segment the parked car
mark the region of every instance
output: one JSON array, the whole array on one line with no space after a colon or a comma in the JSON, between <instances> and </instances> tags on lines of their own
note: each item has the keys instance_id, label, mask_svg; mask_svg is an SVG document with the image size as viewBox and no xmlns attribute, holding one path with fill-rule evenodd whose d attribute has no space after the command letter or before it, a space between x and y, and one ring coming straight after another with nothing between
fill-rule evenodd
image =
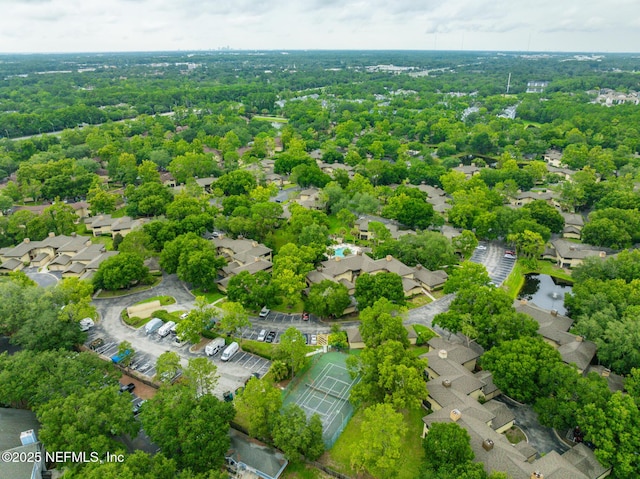
<instances>
[{"instance_id":1,"label":"parked car","mask_svg":"<svg viewBox=\"0 0 640 479\"><path fill-rule=\"evenodd\" d=\"M267 333L268 332L264 329L262 329L259 333L257 339L257 341L264 341L266 337Z\"/></svg>"},{"instance_id":2,"label":"parked car","mask_svg":"<svg viewBox=\"0 0 640 479\"><path fill-rule=\"evenodd\" d=\"M307 321L309 320L310 316L308 312L303 312L302 315L302 320Z\"/></svg>"},{"instance_id":3,"label":"parked car","mask_svg":"<svg viewBox=\"0 0 640 479\"><path fill-rule=\"evenodd\" d=\"M79 322L79 326L81 331L85 332L92 328L95 324L93 320L90 318L84 318Z\"/></svg>"},{"instance_id":4,"label":"parked car","mask_svg":"<svg viewBox=\"0 0 640 479\"><path fill-rule=\"evenodd\" d=\"M104 339L102 338L96 338L98 339L94 339L89 345L89 348L93 350L95 350L104 345Z\"/></svg>"},{"instance_id":5,"label":"parked car","mask_svg":"<svg viewBox=\"0 0 640 479\"><path fill-rule=\"evenodd\" d=\"M480 250L483 251L487 249L488 248L484 245L481 245L481 244L476 247L476 250Z\"/></svg>"},{"instance_id":6,"label":"parked car","mask_svg":"<svg viewBox=\"0 0 640 479\"><path fill-rule=\"evenodd\" d=\"M143 405L146 401L147 400L143 400L133 405L133 414L135 415L139 414Z\"/></svg>"},{"instance_id":7,"label":"parked car","mask_svg":"<svg viewBox=\"0 0 640 479\"><path fill-rule=\"evenodd\" d=\"M118 354L116 354L111 357L112 362L116 364L120 363L122 361L126 358L133 354L133 350L128 349L123 352L124 353Z\"/></svg>"},{"instance_id":8,"label":"parked car","mask_svg":"<svg viewBox=\"0 0 640 479\"><path fill-rule=\"evenodd\" d=\"M230 391L225 391L223 394L223 398L225 402L229 402L233 401L233 393Z\"/></svg>"},{"instance_id":9,"label":"parked car","mask_svg":"<svg viewBox=\"0 0 640 479\"><path fill-rule=\"evenodd\" d=\"M311 337L310 344L312 345L316 345L317 343L317 335L313 334Z\"/></svg>"},{"instance_id":10,"label":"parked car","mask_svg":"<svg viewBox=\"0 0 640 479\"><path fill-rule=\"evenodd\" d=\"M126 391L131 392L135 389L135 385L134 383L130 383L126 385L121 385L120 389L120 393L122 393Z\"/></svg>"},{"instance_id":11,"label":"parked car","mask_svg":"<svg viewBox=\"0 0 640 479\"><path fill-rule=\"evenodd\" d=\"M265 338L265 342L270 343L271 343L275 340L276 336L277 333L274 331L269 331L269 332Z\"/></svg>"},{"instance_id":12,"label":"parked car","mask_svg":"<svg viewBox=\"0 0 640 479\"><path fill-rule=\"evenodd\" d=\"M270 311L270 309L265 306L260 310L259 317L264 319L265 318L269 315Z\"/></svg>"},{"instance_id":13,"label":"parked car","mask_svg":"<svg viewBox=\"0 0 640 479\"><path fill-rule=\"evenodd\" d=\"M255 377L256 379L260 379L260 377L259 373L255 372L250 376L250 377L245 380L244 385L246 386L251 379Z\"/></svg>"},{"instance_id":14,"label":"parked car","mask_svg":"<svg viewBox=\"0 0 640 479\"><path fill-rule=\"evenodd\" d=\"M517 259L517 257L516 255L509 252L507 252L506 254L505 252L504 258L511 259Z\"/></svg>"}]
</instances>

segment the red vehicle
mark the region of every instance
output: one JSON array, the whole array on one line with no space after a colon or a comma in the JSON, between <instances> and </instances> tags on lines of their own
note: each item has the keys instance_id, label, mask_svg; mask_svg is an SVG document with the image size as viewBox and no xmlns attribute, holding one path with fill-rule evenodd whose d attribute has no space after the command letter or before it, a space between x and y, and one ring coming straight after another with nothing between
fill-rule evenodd
<instances>
[{"instance_id":1,"label":"red vehicle","mask_svg":"<svg viewBox=\"0 0 640 479\"><path fill-rule=\"evenodd\" d=\"M303 312L302 315L302 320L307 321L309 320L309 313L307 312Z\"/></svg>"}]
</instances>

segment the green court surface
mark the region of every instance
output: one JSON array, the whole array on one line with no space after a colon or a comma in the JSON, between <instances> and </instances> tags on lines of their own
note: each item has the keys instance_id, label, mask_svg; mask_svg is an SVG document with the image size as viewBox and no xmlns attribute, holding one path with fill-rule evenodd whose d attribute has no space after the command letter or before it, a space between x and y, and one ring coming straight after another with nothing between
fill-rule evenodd
<instances>
[{"instance_id":1,"label":"green court surface","mask_svg":"<svg viewBox=\"0 0 640 479\"><path fill-rule=\"evenodd\" d=\"M326 447L330 448L335 442L353 414L353 407L349 402L350 389L359 381L359 377L354 379L350 377L346 367L346 360L348 356L342 353L332 352L314 356L311 368L300 377L296 378L287 388L285 392L284 404L297 403L309 417L316 413L320 416L323 424L323 436Z\"/></svg>"}]
</instances>

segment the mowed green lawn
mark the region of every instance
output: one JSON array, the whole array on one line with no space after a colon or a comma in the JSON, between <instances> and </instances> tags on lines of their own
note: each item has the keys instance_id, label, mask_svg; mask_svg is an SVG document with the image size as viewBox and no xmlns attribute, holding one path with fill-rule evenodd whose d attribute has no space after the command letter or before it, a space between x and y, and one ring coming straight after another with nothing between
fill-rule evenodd
<instances>
[{"instance_id":1,"label":"mowed green lawn","mask_svg":"<svg viewBox=\"0 0 640 479\"><path fill-rule=\"evenodd\" d=\"M424 455L421 436L423 429L423 423L422 418L428 413L422 408L403 411L407 431L404 438L403 461L400 465L398 479L414 479L420 475L420 470ZM325 456L323 461L330 467L342 473L354 477L358 474L351 469L351 452L356 444L361 440L361 426L364 415L363 409L359 409L354 415L343 432L334 445Z\"/></svg>"}]
</instances>

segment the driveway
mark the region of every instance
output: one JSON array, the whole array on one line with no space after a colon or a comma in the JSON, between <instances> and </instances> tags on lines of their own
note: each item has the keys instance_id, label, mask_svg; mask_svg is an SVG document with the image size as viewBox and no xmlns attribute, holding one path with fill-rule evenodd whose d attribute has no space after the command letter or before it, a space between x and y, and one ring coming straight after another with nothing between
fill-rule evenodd
<instances>
[{"instance_id":1,"label":"driveway","mask_svg":"<svg viewBox=\"0 0 640 479\"><path fill-rule=\"evenodd\" d=\"M551 451L555 451L562 454L571 448L559 439L551 428L544 427L539 423L537 413L528 405L517 405L505 397L502 396L495 399L504 403L512 412L516 419L516 425L521 428L526 435L528 439L529 444L535 448L540 455L545 454Z\"/></svg>"},{"instance_id":2,"label":"driveway","mask_svg":"<svg viewBox=\"0 0 640 479\"><path fill-rule=\"evenodd\" d=\"M434 318L437 314L448 311L449 307L455 296L455 294L448 294L424 306L410 310L409 310L407 320L404 321L405 324L421 324L430 328L440 335L446 337L450 335L450 333L437 326L432 324Z\"/></svg>"}]
</instances>

